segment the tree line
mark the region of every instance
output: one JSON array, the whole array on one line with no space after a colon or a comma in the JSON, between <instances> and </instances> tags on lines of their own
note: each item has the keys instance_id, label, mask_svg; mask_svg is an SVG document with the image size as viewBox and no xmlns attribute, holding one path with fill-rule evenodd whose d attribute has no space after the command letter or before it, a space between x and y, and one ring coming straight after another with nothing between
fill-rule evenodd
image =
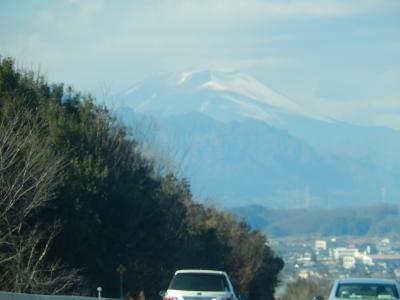
<instances>
[{"instance_id":1,"label":"tree line","mask_svg":"<svg viewBox=\"0 0 400 300\"><path fill-rule=\"evenodd\" d=\"M331 208L281 209L268 209L258 205L235 208L231 210L231 213L248 221L252 228L257 228L271 236L277 237L309 235L322 236L338 236L342 235L363 236L381 236L391 234L399 235L400 231L400 224L399 205L387 203L376 204L376 205L361 207Z\"/></svg>"},{"instance_id":2,"label":"tree line","mask_svg":"<svg viewBox=\"0 0 400 300\"><path fill-rule=\"evenodd\" d=\"M135 131L122 125L106 107L99 105L91 95L83 94L61 84L50 84L39 74L17 68L12 58L2 58L0 62L0 290L32 293L94 295L98 286L102 286L104 297L119 297L119 266L123 266L124 296L136 297L141 291L149 299L158 299L158 290L165 289L174 271L180 268L200 268L223 269L229 273L237 291L247 293L250 299L272 299L283 261L272 252L263 233L252 229L244 222L238 222L232 215L197 202L191 194L189 182L165 170L160 173L156 159L149 159L135 136Z\"/></svg>"}]
</instances>

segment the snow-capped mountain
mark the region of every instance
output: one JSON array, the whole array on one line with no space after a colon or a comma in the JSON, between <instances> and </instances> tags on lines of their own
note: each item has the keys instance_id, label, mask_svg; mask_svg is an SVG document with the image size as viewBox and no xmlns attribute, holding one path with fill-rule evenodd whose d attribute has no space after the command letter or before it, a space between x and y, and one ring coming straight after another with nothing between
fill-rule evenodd
<instances>
[{"instance_id":1,"label":"snow-capped mountain","mask_svg":"<svg viewBox=\"0 0 400 300\"><path fill-rule=\"evenodd\" d=\"M141 82L126 90L118 96L120 106L130 107L140 113L161 117L196 112L205 114L219 121L225 121L241 120L249 118L278 123L284 114L304 116L323 120L322 116L308 114L309 110L305 109L294 102L258 81L246 73L236 72L201 71L188 71L184 72L155 76Z\"/></svg>"},{"instance_id":2,"label":"snow-capped mountain","mask_svg":"<svg viewBox=\"0 0 400 300\"><path fill-rule=\"evenodd\" d=\"M127 124L135 126L144 120L142 116L151 116L151 122L158 121L157 131L150 132L156 148L162 149L185 166L180 174L190 179L194 193L203 197L216 197L216 204L228 206L250 203L278 207L293 207L359 205L381 201L396 201L400 196L400 187L397 183L400 173L400 133L387 128L356 126L313 113L312 109L303 107L248 75L240 72L197 71L158 75L148 78L115 96L118 116Z\"/></svg>"}]
</instances>

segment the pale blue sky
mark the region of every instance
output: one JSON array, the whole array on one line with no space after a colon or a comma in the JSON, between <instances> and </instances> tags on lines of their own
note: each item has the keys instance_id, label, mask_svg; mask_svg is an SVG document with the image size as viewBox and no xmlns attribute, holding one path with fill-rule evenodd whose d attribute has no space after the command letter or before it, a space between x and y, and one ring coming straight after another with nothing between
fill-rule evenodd
<instances>
[{"instance_id":1,"label":"pale blue sky","mask_svg":"<svg viewBox=\"0 0 400 300\"><path fill-rule=\"evenodd\" d=\"M39 67L48 80L70 84L77 89L93 93L100 97L105 91L110 93L117 92L154 73L200 68L239 70L248 72L270 87L298 102L320 112L345 120L370 125L386 125L400 130L400 0L339 0L335 1L307 0L219 0L112 1L92 0L0 0L0 55L16 57L18 65L35 69Z\"/></svg>"}]
</instances>

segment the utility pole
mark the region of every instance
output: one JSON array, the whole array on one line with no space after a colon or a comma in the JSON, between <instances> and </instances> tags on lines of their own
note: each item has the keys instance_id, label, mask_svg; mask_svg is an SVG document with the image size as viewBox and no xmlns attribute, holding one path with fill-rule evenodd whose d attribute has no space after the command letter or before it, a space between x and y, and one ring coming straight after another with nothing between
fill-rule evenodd
<instances>
[{"instance_id":1,"label":"utility pole","mask_svg":"<svg viewBox=\"0 0 400 300\"><path fill-rule=\"evenodd\" d=\"M126 271L126 267L125 267L121 264L117 267L116 271L119 273L120 279L120 288L119 286L120 292L120 299L123 299L123 275Z\"/></svg>"}]
</instances>

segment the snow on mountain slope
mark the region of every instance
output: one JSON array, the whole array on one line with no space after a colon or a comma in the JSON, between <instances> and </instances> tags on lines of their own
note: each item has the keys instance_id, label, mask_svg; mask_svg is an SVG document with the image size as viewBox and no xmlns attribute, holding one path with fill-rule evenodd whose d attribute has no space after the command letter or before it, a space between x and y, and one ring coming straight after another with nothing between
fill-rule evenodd
<instances>
[{"instance_id":1,"label":"snow on mountain slope","mask_svg":"<svg viewBox=\"0 0 400 300\"><path fill-rule=\"evenodd\" d=\"M316 205L323 207L372 203L381 200L384 189L386 201L397 201L400 197L400 190L397 179L400 175L400 135L395 131L385 128L373 128L353 125L321 116L285 97L244 73L205 71L194 71L153 76L138 83L115 97L118 114L125 123L133 126L138 118L158 122L160 131L151 134L156 141L157 152L165 148L167 153L179 153L175 161L185 160L186 170L182 175L190 179L194 193L218 196L220 203L227 206L245 201L276 207L290 207Z\"/></svg>"},{"instance_id":2,"label":"snow on mountain slope","mask_svg":"<svg viewBox=\"0 0 400 300\"><path fill-rule=\"evenodd\" d=\"M261 83L254 78L247 74L238 72L196 71L153 76L140 82L117 96L119 107L130 107L140 113L158 116L165 116L176 115L194 112L200 112L208 115L219 121L229 121L250 118L261 120L278 122L282 115L288 114L319 119L325 119L321 116L311 115L306 109Z\"/></svg>"}]
</instances>

